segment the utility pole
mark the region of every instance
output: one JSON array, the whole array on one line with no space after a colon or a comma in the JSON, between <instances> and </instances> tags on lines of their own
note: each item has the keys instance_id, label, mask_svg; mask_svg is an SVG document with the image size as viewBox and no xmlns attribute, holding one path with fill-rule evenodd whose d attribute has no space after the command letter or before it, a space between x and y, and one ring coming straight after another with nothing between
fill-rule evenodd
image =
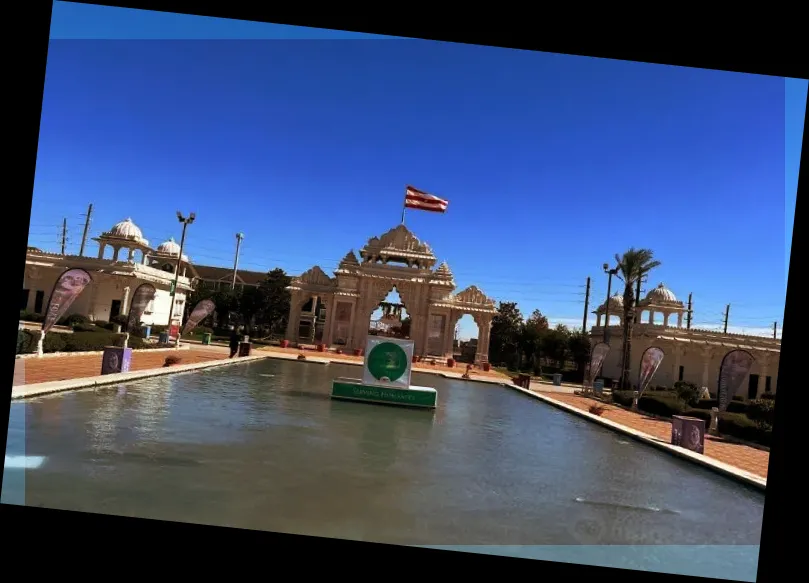
<instances>
[{"instance_id":1,"label":"utility pole","mask_svg":"<svg viewBox=\"0 0 809 583\"><path fill-rule=\"evenodd\" d=\"M729 318L730 304L729 303L726 307L724 319L724 329L723 331L726 335L727 333Z\"/></svg>"},{"instance_id":2,"label":"utility pole","mask_svg":"<svg viewBox=\"0 0 809 583\"><path fill-rule=\"evenodd\" d=\"M585 300L583 318L583 331L586 335L587 329L587 325L589 304L590 292L591 278L587 276L586 283Z\"/></svg>"},{"instance_id":3,"label":"utility pole","mask_svg":"<svg viewBox=\"0 0 809 583\"><path fill-rule=\"evenodd\" d=\"M79 255L83 256L90 223L93 209L93 204L89 204L88 210L86 215L86 219L83 232L80 249Z\"/></svg>"},{"instance_id":4,"label":"utility pole","mask_svg":"<svg viewBox=\"0 0 809 583\"><path fill-rule=\"evenodd\" d=\"M179 210L177 214L178 221L183 225L179 252L175 269L175 277L170 294L171 299L168 322L169 330L169 335L171 329L176 299L176 293L180 272L180 267L182 259L187 226L193 223L195 219L195 213L190 213L188 217L184 217ZM178 329L176 343L179 348L180 334Z\"/></svg>"},{"instance_id":5,"label":"utility pole","mask_svg":"<svg viewBox=\"0 0 809 583\"><path fill-rule=\"evenodd\" d=\"M64 217L63 221L61 237L61 254L63 257L66 253L67 226L67 219Z\"/></svg>"},{"instance_id":6,"label":"utility pole","mask_svg":"<svg viewBox=\"0 0 809 583\"><path fill-rule=\"evenodd\" d=\"M692 293L689 293L688 300L686 318L686 329L689 330L691 329L692 319Z\"/></svg>"},{"instance_id":7,"label":"utility pole","mask_svg":"<svg viewBox=\"0 0 809 583\"><path fill-rule=\"evenodd\" d=\"M777 321L775 321L773 325L773 339L777 339Z\"/></svg>"},{"instance_id":8,"label":"utility pole","mask_svg":"<svg viewBox=\"0 0 809 583\"><path fill-rule=\"evenodd\" d=\"M241 242L244 237L243 233L237 233L236 236L237 241L235 257L233 271L233 275L231 287L231 291L235 289L237 275L237 271L239 256Z\"/></svg>"},{"instance_id":9,"label":"utility pole","mask_svg":"<svg viewBox=\"0 0 809 583\"><path fill-rule=\"evenodd\" d=\"M641 277L638 277L636 284L635 304L636 306L638 305L640 301L641 287Z\"/></svg>"}]
</instances>

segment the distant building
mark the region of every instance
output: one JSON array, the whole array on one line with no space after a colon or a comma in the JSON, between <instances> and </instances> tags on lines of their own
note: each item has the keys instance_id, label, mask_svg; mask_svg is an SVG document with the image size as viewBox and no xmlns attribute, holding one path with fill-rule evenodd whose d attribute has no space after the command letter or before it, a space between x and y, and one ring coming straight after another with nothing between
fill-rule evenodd
<instances>
[{"instance_id":1,"label":"distant building","mask_svg":"<svg viewBox=\"0 0 809 583\"><path fill-rule=\"evenodd\" d=\"M180 323L187 295L192 289L192 281L198 275L186 254L179 258L179 246L171 239L152 249L138 226L127 218L94 240L100 245L97 257L66 255L47 252L31 246L27 251L20 310L43 315L46 311L50 295L57 279L66 269L79 268L87 270L92 277L92 282L71 306L66 315L83 314L93 321L109 321L116 316L128 313L131 298L138 286L148 282L156 287L155 298L146 308L141 320L145 325L167 325L172 301L175 302L173 322ZM176 292L173 298L170 292L175 277L174 270L179 261L179 275Z\"/></svg>"},{"instance_id":2,"label":"distant building","mask_svg":"<svg viewBox=\"0 0 809 583\"><path fill-rule=\"evenodd\" d=\"M196 280L207 287L214 289L230 289L233 279L233 269L220 267L210 266L195 265L196 276ZM247 287L258 287L267 277L267 272L261 272L241 270L237 270L236 284L235 288L238 290Z\"/></svg>"},{"instance_id":3,"label":"distant building","mask_svg":"<svg viewBox=\"0 0 809 583\"><path fill-rule=\"evenodd\" d=\"M647 348L654 346L664 351L664 359L652 380L651 385L672 387L676 381L686 381L708 389L712 393L717 393L719 373L723 357L730 351L740 349L748 351L754 358L753 366L737 395L753 400L765 392L776 393L781 343L779 339L690 328L682 324L688 309L661 283L640 301L636 309L636 322L633 327L631 358L631 383L636 385L642 355ZM603 323L608 326L610 350L603 365L600 377L618 380L621 374L620 367L622 339L623 295L617 294L609 299L610 322ZM604 330L602 323L607 304L603 304L595 311L597 322L590 332L591 345L603 342Z\"/></svg>"}]
</instances>

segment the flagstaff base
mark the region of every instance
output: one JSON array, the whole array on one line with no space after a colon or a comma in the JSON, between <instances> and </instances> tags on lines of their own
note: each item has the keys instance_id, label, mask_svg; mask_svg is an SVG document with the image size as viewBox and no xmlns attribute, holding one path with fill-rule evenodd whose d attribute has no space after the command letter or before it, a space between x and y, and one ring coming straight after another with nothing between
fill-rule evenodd
<instances>
[{"instance_id":1,"label":"flagstaff base","mask_svg":"<svg viewBox=\"0 0 809 583\"><path fill-rule=\"evenodd\" d=\"M436 409L437 403L437 391L433 388L410 385L408 389L379 385L364 384L361 380L357 379L338 378L333 380L331 398L339 400L344 400L420 408Z\"/></svg>"}]
</instances>

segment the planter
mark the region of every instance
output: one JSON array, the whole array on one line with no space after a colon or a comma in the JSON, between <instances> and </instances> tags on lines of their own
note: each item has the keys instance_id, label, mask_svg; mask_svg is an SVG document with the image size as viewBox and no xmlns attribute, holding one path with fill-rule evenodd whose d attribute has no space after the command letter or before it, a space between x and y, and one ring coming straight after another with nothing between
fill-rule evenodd
<instances>
[{"instance_id":1,"label":"planter","mask_svg":"<svg viewBox=\"0 0 809 583\"><path fill-rule=\"evenodd\" d=\"M448 358L447 361L447 367L452 368L454 367L455 363L454 359L452 358Z\"/></svg>"},{"instance_id":2,"label":"planter","mask_svg":"<svg viewBox=\"0 0 809 583\"><path fill-rule=\"evenodd\" d=\"M317 348L317 352L325 352L326 349L325 344L321 343L322 344L318 344L316 348Z\"/></svg>"},{"instance_id":3,"label":"planter","mask_svg":"<svg viewBox=\"0 0 809 583\"><path fill-rule=\"evenodd\" d=\"M490 364L487 362L486 362L482 364L482 369L485 373L486 372L490 371Z\"/></svg>"},{"instance_id":4,"label":"planter","mask_svg":"<svg viewBox=\"0 0 809 583\"><path fill-rule=\"evenodd\" d=\"M362 349L358 348L353 350L353 355L356 356L362 356Z\"/></svg>"},{"instance_id":5,"label":"planter","mask_svg":"<svg viewBox=\"0 0 809 583\"><path fill-rule=\"evenodd\" d=\"M421 358L419 357L421 356L415 355L413 357L413 362L417 363L420 362Z\"/></svg>"},{"instance_id":6,"label":"planter","mask_svg":"<svg viewBox=\"0 0 809 583\"><path fill-rule=\"evenodd\" d=\"M283 348L287 348L289 345L289 341L285 339L284 339L280 341L280 347Z\"/></svg>"}]
</instances>

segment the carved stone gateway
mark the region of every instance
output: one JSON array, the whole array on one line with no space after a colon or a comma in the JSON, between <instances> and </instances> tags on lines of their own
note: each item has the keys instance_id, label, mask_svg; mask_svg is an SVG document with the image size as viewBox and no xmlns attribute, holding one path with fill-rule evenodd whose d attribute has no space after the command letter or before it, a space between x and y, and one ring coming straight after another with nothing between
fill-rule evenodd
<instances>
[{"instance_id":1,"label":"carved stone gateway","mask_svg":"<svg viewBox=\"0 0 809 583\"><path fill-rule=\"evenodd\" d=\"M332 278L315 266L292 280L289 290L292 296L286 337L293 345L312 342L313 335L301 336L301 330L315 329L301 324L302 318L309 319L314 323L318 317L324 320L321 341L325 346L337 345L349 350L365 347L371 315L390 292L396 289L411 319L410 338L415 342L415 355L446 358L453 354L454 327L463 315L471 314L479 328L476 363L487 361L492 318L497 313L495 302L474 285L454 295L456 287L450 267L445 262L435 268L437 260L429 246L421 241L402 224L381 236L371 238L359 253L359 259L352 250L341 260ZM311 311L302 313L302 308L312 305Z\"/></svg>"}]
</instances>

